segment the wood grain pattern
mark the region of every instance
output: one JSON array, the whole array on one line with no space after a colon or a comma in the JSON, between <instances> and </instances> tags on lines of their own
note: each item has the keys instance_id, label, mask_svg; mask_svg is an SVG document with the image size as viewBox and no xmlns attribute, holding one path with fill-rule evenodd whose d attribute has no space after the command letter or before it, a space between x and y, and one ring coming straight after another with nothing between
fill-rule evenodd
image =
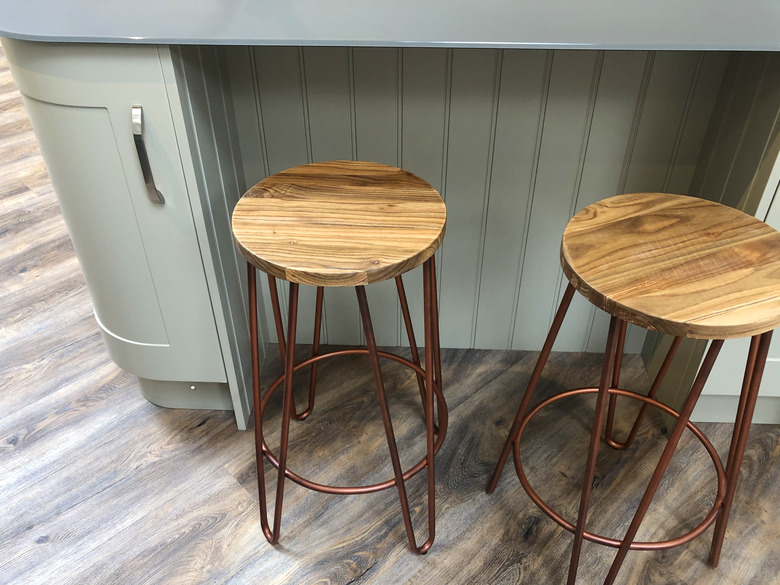
<instances>
[{"instance_id":1,"label":"wood grain pattern","mask_svg":"<svg viewBox=\"0 0 780 585\"><path fill-rule=\"evenodd\" d=\"M92 314L92 306L32 133L0 52L0 121L21 131L0 135L0 448L0 583L29 585L80 584L196 585L201 583L282 585L513 584L559 585L564 581L571 536L537 511L509 470L491 498L483 492L536 357L531 352L444 350L444 374L451 424L437 462L437 541L430 554L416 559L405 544L396 495L389 491L362 497L335 498L290 485L287 489L281 546L268 546L259 527L252 432L238 432L231 412L162 409L143 400L136 379L118 369L109 359ZM778 585L780 533L775 511L780 500L780 425L754 425L719 569L706 566L707 536L670 552L630 554L621 574L624 583L655 585ZM324 361L319 374L323 384L311 422L293 424L294 467L322 481L384 479L388 473L368 364L360 358ZM572 400L540 414L523 439L531 482L549 502L564 511L576 509L582 463L578 449L587 436L592 402ZM602 452L594 490L593 529L619 530L630 516L631 498L614 498L615 490L637 494L665 436L657 420L644 426L631 453ZM696 440L689 437L675 456L658 512L644 524L642 537L681 532L710 505L712 469ZM391 365L384 371L402 457L417 457L422 419L416 382L405 369ZM601 361L599 354L554 354L539 386L540 398L566 387L597 382ZM614 551L585 543L581 583L599 583ZM634 389L649 386L638 357L630 356L621 380ZM701 425L722 454L728 450L731 424ZM278 440L279 402L268 408L269 441ZM280 372L277 349L272 346L264 384ZM320 453L333 453L349 464L339 469L321 464ZM619 434L632 421L630 408L618 406ZM411 503L423 502L423 482L411 481ZM685 509L680 525L669 525L667 510ZM552 462L548 475L533 471L533 462ZM306 374L297 379L305 392Z\"/></svg>"},{"instance_id":2,"label":"wood grain pattern","mask_svg":"<svg viewBox=\"0 0 780 585\"><path fill-rule=\"evenodd\" d=\"M251 188L239 202L233 213L233 231L236 244L247 259L258 268L279 278L304 284L326 286L354 286L387 280L419 266L433 254L443 239L446 220L446 208L438 193L430 184L409 172L378 163L347 161L333 161L297 166L267 178Z\"/></svg>"},{"instance_id":3,"label":"wood grain pattern","mask_svg":"<svg viewBox=\"0 0 780 585\"><path fill-rule=\"evenodd\" d=\"M596 306L640 326L671 335L707 339L721 339L752 336L780 326L780 233L759 220L732 208L692 197L655 193L639 193L608 198L586 208L572 218L564 233L561 246L561 261L565 274L578 290Z\"/></svg>"}]
</instances>

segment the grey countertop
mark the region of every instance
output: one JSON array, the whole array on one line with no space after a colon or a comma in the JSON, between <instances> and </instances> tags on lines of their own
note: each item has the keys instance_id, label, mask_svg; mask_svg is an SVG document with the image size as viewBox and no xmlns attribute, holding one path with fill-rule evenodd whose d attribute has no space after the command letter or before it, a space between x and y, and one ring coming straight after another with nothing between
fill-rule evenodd
<instances>
[{"instance_id":1,"label":"grey countertop","mask_svg":"<svg viewBox=\"0 0 780 585\"><path fill-rule=\"evenodd\" d=\"M497 47L539 48L731 50L780 50L780 0L253 0L102 0L0 0L0 36L41 41L179 44Z\"/></svg>"}]
</instances>

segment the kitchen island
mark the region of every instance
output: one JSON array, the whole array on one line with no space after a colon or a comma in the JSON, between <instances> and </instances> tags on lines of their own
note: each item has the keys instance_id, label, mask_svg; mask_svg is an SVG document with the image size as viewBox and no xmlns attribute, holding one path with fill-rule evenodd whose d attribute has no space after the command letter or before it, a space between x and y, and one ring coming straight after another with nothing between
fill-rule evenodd
<instances>
[{"instance_id":1,"label":"kitchen island","mask_svg":"<svg viewBox=\"0 0 780 585\"><path fill-rule=\"evenodd\" d=\"M359 158L401 166L427 179L444 195L448 208L448 234L439 256L443 347L539 349L565 283L557 263L559 236L572 213L605 196L627 191L668 191L709 197L766 218L777 184L777 115L780 110L780 6L770 1L708 3L703 0L680 2L410 2L139 2L132 4L3 0L0 31L16 83L22 91L95 305L95 313L113 360L139 378L146 398L164 406L234 408L239 428L245 428L250 410L248 340L243 262L236 256L228 224L232 207L244 190L265 176L291 166L317 160ZM574 305L556 350L602 351L608 321L583 301ZM322 339L333 345L360 342L359 324L351 296L328 291ZM368 291L380 344L405 344L393 286ZM627 351L642 351L651 367L662 341L633 329ZM702 347L691 347L676 379L683 381ZM313 309L311 292L302 303L302 326ZM421 297L409 298L414 312L421 316ZM262 345L276 341L272 331Z\"/></svg>"}]
</instances>

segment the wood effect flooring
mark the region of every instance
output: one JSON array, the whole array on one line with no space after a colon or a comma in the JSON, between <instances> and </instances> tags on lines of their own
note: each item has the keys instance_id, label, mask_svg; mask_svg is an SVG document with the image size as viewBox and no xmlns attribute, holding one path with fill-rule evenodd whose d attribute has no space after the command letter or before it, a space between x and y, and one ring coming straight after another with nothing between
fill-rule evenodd
<instances>
[{"instance_id":1,"label":"wood effect flooring","mask_svg":"<svg viewBox=\"0 0 780 585\"><path fill-rule=\"evenodd\" d=\"M161 409L143 400L134 377L118 369L108 358L92 315L90 301L22 105L4 60L0 60L0 523L0 584L382 584L563 584L572 539L533 505L508 467L494 495L483 493L536 355L524 352L445 350L442 357L451 428L437 460L437 539L429 555L418 557L408 551L395 491L338 498L287 485L280 545L271 547L259 527L252 434L238 431L230 412ZM772 585L780 582L780 523L775 515L780 501L780 426L754 425L719 568L706 565L709 531L688 545L666 552L631 552L618 579L619 583ZM324 362L320 369L320 390L312 419L293 425L290 461L295 470L325 482L366 482L390 476L368 365L358 357ZM559 403L560 409L545 411L529 426L523 450L530 479L544 497L569 517L573 516L593 399L585 398ZM625 453L604 449L599 460L590 528L616 534L625 530L641 484L663 442L663 422L654 417L645 424L634 448ZM712 464L690 436L686 436L639 537L678 534L703 514L712 496ZM422 416L414 377L388 364L386 379L404 463L422 456ZM589 354L555 354L540 386L540 397L563 388L594 384L598 377L600 356ZM585 543L578 583L597 583L606 574L613 550ZM424 475L408 482L417 535L424 537ZM625 383L642 389L649 385L639 358L627 358ZM729 448L730 424L702 424L722 454ZM271 400L267 420L269 444L278 445L278 396ZM278 374L278 359L269 361L265 378Z\"/></svg>"}]
</instances>

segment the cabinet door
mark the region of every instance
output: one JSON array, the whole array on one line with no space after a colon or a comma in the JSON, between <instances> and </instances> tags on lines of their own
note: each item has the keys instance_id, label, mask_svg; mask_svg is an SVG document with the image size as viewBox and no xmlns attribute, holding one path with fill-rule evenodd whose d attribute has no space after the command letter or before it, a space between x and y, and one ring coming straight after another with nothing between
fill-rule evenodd
<instances>
[{"instance_id":1,"label":"cabinet door","mask_svg":"<svg viewBox=\"0 0 780 585\"><path fill-rule=\"evenodd\" d=\"M215 382L226 382L220 346L165 88L158 51L154 46L123 47L44 44L14 41L6 46L15 81L21 90L93 300L95 314L112 358L123 368L140 377L157 380ZM144 136L154 179L166 202L154 203L148 195L133 137L130 108L141 105L144 116Z\"/></svg>"}]
</instances>

